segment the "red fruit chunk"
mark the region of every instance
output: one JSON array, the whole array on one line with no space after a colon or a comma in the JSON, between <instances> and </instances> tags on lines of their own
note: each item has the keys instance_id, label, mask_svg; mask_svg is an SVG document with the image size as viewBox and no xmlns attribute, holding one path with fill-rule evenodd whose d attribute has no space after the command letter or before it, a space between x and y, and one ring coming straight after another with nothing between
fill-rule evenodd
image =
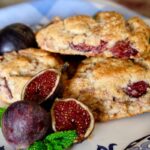
<instances>
[{"instance_id":1,"label":"red fruit chunk","mask_svg":"<svg viewBox=\"0 0 150 150\"><path fill-rule=\"evenodd\" d=\"M74 130L76 130L78 135L78 137L77 141L81 141L87 137L88 137L91 132L92 132L94 125L94 118L92 114L86 106L80 102L74 99L67 99L63 100L59 100L55 101L55 102L52 108L52 117L53 129L56 131Z\"/></svg>"},{"instance_id":2,"label":"red fruit chunk","mask_svg":"<svg viewBox=\"0 0 150 150\"><path fill-rule=\"evenodd\" d=\"M59 82L60 76L58 72L56 70L52 69L47 69L49 70L45 70L41 72L31 79L27 84L24 89L23 94L23 100L33 101L39 103L39 104L46 100L47 99L53 94L57 87Z\"/></svg>"},{"instance_id":3,"label":"red fruit chunk","mask_svg":"<svg viewBox=\"0 0 150 150\"><path fill-rule=\"evenodd\" d=\"M147 90L148 87L149 89L149 85L144 81L138 81L140 82L136 82L129 85L128 86L125 90L126 95L127 94L131 97L138 98L145 94L146 94Z\"/></svg>"},{"instance_id":4,"label":"red fruit chunk","mask_svg":"<svg viewBox=\"0 0 150 150\"><path fill-rule=\"evenodd\" d=\"M132 47L129 41L125 40L127 41L119 41L115 44L113 48L110 49L110 50L113 54L115 57L120 58L130 58L132 56L136 56L138 52L136 49L132 48Z\"/></svg>"},{"instance_id":5,"label":"red fruit chunk","mask_svg":"<svg viewBox=\"0 0 150 150\"><path fill-rule=\"evenodd\" d=\"M107 42L101 40L100 44L98 46L94 46L88 45L84 43L81 43L76 45L72 43L70 43L70 47L75 50L80 51L87 52L92 51L94 53L101 53L105 50L107 43Z\"/></svg>"},{"instance_id":6,"label":"red fruit chunk","mask_svg":"<svg viewBox=\"0 0 150 150\"><path fill-rule=\"evenodd\" d=\"M39 140L43 138L46 134L48 130L50 127L50 117L48 113L40 106L34 103L26 101L18 101L20 102L16 102L9 106L5 112L2 119L2 131L5 138L8 143L16 149L22 149L26 148L31 144L37 140Z\"/></svg>"},{"instance_id":7,"label":"red fruit chunk","mask_svg":"<svg viewBox=\"0 0 150 150\"><path fill-rule=\"evenodd\" d=\"M56 121L56 130L59 130L57 131L72 129L72 130L76 128L77 127L78 134L82 134L84 135L90 123L90 117L88 113L74 102L75 101L69 101L68 103L64 103L60 101L61 102L58 102L54 109L55 117L57 118ZM69 107L69 112L68 110ZM78 123L79 122L81 123Z\"/></svg>"}]
</instances>

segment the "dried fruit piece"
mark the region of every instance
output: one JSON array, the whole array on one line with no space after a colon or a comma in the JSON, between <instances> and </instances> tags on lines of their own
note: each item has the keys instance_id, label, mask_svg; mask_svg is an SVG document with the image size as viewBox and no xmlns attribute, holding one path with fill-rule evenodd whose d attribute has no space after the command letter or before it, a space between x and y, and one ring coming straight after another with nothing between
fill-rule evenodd
<instances>
[{"instance_id":1,"label":"dried fruit piece","mask_svg":"<svg viewBox=\"0 0 150 150\"><path fill-rule=\"evenodd\" d=\"M88 45L84 43L81 43L76 45L72 43L70 43L70 47L75 50L80 51L87 52L92 51L94 53L101 53L105 50L107 43L107 42L101 40L99 45L98 46L94 46Z\"/></svg>"},{"instance_id":2,"label":"dried fruit piece","mask_svg":"<svg viewBox=\"0 0 150 150\"><path fill-rule=\"evenodd\" d=\"M94 127L94 119L93 115L86 105L72 98L67 98L69 99L59 99L55 101L51 110L52 123L52 127L54 131L59 131L72 130L76 130L78 137L76 140L76 142L82 141L90 135Z\"/></svg>"},{"instance_id":3,"label":"dried fruit piece","mask_svg":"<svg viewBox=\"0 0 150 150\"><path fill-rule=\"evenodd\" d=\"M113 46L114 47L109 50L113 53L113 54L115 57L120 58L129 58L133 56L135 56L139 53L138 52L136 49L132 47L130 42L126 40L127 41L119 41Z\"/></svg>"},{"instance_id":4,"label":"dried fruit piece","mask_svg":"<svg viewBox=\"0 0 150 150\"><path fill-rule=\"evenodd\" d=\"M50 117L49 115L42 107L35 103L27 101L19 101L12 104L8 107L4 113L2 120L2 131L4 136L8 143L12 145L15 149L22 149L26 148L31 144L38 140L42 139L46 134L48 130L50 127Z\"/></svg>"},{"instance_id":5,"label":"dried fruit piece","mask_svg":"<svg viewBox=\"0 0 150 150\"><path fill-rule=\"evenodd\" d=\"M131 97L138 98L145 94L146 94L147 90L148 87L149 89L149 85L144 81L140 81L133 83L129 85L128 86L125 90L125 93L129 95Z\"/></svg>"},{"instance_id":6,"label":"dried fruit piece","mask_svg":"<svg viewBox=\"0 0 150 150\"><path fill-rule=\"evenodd\" d=\"M23 89L22 99L24 100L33 101L40 104L49 98L53 96L59 84L60 80L61 73L58 71L54 69L47 69L42 71L33 77L25 86L24 91Z\"/></svg>"}]
</instances>

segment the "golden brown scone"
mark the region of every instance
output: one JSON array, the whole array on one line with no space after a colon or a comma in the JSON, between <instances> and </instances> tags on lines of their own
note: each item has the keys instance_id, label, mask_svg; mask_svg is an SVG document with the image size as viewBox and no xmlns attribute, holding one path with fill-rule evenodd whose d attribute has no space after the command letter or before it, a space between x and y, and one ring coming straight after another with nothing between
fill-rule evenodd
<instances>
[{"instance_id":1,"label":"golden brown scone","mask_svg":"<svg viewBox=\"0 0 150 150\"><path fill-rule=\"evenodd\" d=\"M71 97L76 98L80 101L86 104L92 110L95 117L97 121L106 121L126 117L132 116L146 112L150 112L150 71L138 64L136 64L129 60L124 60L120 59L110 58L105 59L105 58L92 57L85 60L80 64L74 77L67 81L64 97Z\"/></svg>"},{"instance_id":2,"label":"golden brown scone","mask_svg":"<svg viewBox=\"0 0 150 150\"><path fill-rule=\"evenodd\" d=\"M135 59L135 62L139 64L148 69L150 69L150 55L148 55L148 56L140 58L141 59Z\"/></svg>"},{"instance_id":3,"label":"golden brown scone","mask_svg":"<svg viewBox=\"0 0 150 150\"><path fill-rule=\"evenodd\" d=\"M38 45L42 48L51 52L65 54L74 55L97 56L97 55L106 57L129 58L139 57L145 55L147 55L150 51L149 36L150 38L150 27L145 24L143 20L137 17L130 18L129 20L125 20L125 19L121 14L114 12L98 12L94 18L87 16L74 16L67 18L63 20L59 18L53 21L46 27L42 29L37 33L36 38Z\"/></svg>"},{"instance_id":4,"label":"golden brown scone","mask_svg":"<svg viewBox=\"0 0 150 150\"><path fill-rule=\"evenodd\" d=\"M43 50L37 49L32 49L34 48L30 49L20 50L18 53L14 52L6 53L2 58L1 56L0 65L0 106L8 105L16 101L21 100L21 93L25 84L26 84L29 79L30 79L36 74L42 70L50 68L54 68L59 69L61 68L63 63L62 62L59 57L53 54L50 54L50 53Z\"/></svg>"}]
</instances>

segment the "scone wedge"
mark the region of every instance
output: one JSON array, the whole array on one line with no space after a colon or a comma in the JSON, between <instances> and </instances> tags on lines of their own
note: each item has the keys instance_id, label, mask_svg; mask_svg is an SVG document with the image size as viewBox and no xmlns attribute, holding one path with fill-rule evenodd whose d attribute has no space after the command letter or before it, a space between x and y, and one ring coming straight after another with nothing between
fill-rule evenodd
<instances>
[{"instance_id":1,"label":"scone wedge","mask_svg":"<svg viewBox=\"0 0 150 150\"><path fill-rule=\"evenodd\" d=\"M121 58L138 58L142 56L147 55L150 51L149 41L150 33L150 27L141 19L137 17L134 17L127 20L120 14L116 12L98 12L95 17L88 16L82 15L78 16L74 16L64 19L58 18L52 21L49 25L42 29L37 33L36 38L38 44L41 48L51 52L63 54L73 55L96 56L112 57Z\"/></svg>"},{"instance_id":2,"label":"scone wedge","mask_svg":"<svg viewBox=\"0 0 150 150\"><path fill-rule=\"evenodd\" d=\"M54 54L50 54L50 53L43 50L30 48L30 49L21 50L18 52L14 52L6 53L1 57L0 62L0 103L1 107L6 105L6 106L16 101L21 100L21 93L26 83L36 74L41 71L45 69L52 68L59 69L62 67L63 63L61 59L56 55Z\"/></svg>"},{"instance_id":3,"label":"scone wedge","mask_svg":"<svg viewBox=\"0 0 150 150\"><path fill-rule=\"evenodd\" d=\"M96 57L91 57L93 58L88 58L83 61L79 66L73 78L67 81L64 97L72 97L76 98L80 101L87 105L92 111L97 121L106 121L116 119L133 116L139 114L146 112L150 112L150 70L140 64L134 62L130 60L126 60L111 58L108 59Z\"/></svg>"}]
</instances>

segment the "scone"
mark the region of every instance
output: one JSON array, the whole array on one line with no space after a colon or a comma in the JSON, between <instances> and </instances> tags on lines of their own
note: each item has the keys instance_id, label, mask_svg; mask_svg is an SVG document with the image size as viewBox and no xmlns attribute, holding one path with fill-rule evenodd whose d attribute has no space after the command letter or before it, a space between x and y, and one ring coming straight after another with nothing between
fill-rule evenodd
<instances>
[{"instance_id":1,"label":"scone","mask_svg":"<svg viewBox=\"0 0 150 150\"><path fill-rule=\"evenodd\" d=\"M98 12L95 17L85 16L84 15L78 16L74 16L67 18L63 20L59 18L57 18L51 22L48 26L42 29L37 33L36 38L38 45L43 49L47 50L51 52L65 54L74 55L97 56L111 57L124 58L131 58L140 57L144 55L147 55L150 51L149 36L150 38L150 27L145 24L143 20L137 17L134 17L127 20L120 14L115 12Z\"/></svg>"},{"instance_id":2,"label":"scone","mask_svg":"<svg viewBox=\"0 0 150 150\"><path fill-rule=\"evenodd\" d=\"M42 70L50 68L54 68L59 69L61 68L63 63L57 55L51 54L50 53L43 50L37 49L27 49L23 50L20 50L18 53L14 52L7 53L2 56L0 60L0 106L2 107L6 105L8 105L16 101L21 100L21 93L25 84L26 84L29 79L30 79L36 74Z\"/></svg>"},{"instance_id":3,"label":"scone","mask_svg":"<svg viewBox=\"0 0 150 150\"><path fill-rule=\"evenodd\" d=\"M106 121L126 117L132 116L146 112L150 112L150 70L149 70L141 65L135 63L130 60L117 59L113 58L106 58L108 59L96 57L92 57L85 60L80 64L73 78L67 81L66 85L67 85L65 90L64 97L71 97L76 98L80 101L86 104L92 111L97 121Z\"/></svg>"},{"instance_id":4,"label":"scone","mask_svg":"<svg viewBox=\"0 0 150 150\"><path fill-rule=\"evenodd\" d=\"M150 70L150 55L148 55L148 56L140 58L141 59L135 59L134 61L140 65L141 65L146 68Z\"/></svg>"}]
</instances>

